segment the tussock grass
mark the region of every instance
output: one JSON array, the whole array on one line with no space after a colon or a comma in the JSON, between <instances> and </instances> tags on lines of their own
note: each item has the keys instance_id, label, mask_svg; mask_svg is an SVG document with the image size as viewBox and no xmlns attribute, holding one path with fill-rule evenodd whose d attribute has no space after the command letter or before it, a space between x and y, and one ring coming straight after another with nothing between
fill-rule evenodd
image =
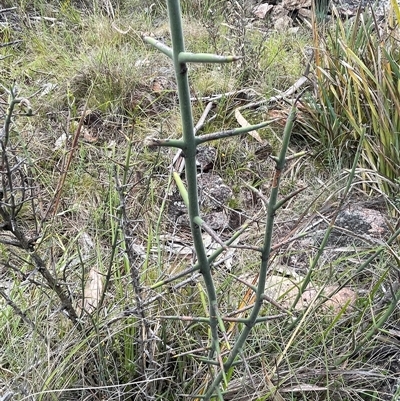
<instances>
[{"instance_id":1,"label":"tussock grass","mask_svg":"<svg viewBox=\"0 0 400 401\"><path fill-rule=\"evenodd\" d=\"M398 192L398 186L396 182L399 160L398 125L398 93L397 82L399 61L397 47L393 44L398 41L391 27L397 23L399 15L397 3L385 26L379 23L372 12L358 13L354 20L346 22L338 21L334 28L320 31L315 28L315 60L316 88L315 97L311 97L308 103L312 123L308 125L312 137L321 144L323 151L322 159L329 160L329 154L333 155L333 160L340 160L343 166L348 166L354 156L354 152L360 140L364 137L362 157L360 163L360 173L366 181L375 182L382 191L391 196ZM374 174L379 173L380 177Z\"/></svg>"}]
</instances>

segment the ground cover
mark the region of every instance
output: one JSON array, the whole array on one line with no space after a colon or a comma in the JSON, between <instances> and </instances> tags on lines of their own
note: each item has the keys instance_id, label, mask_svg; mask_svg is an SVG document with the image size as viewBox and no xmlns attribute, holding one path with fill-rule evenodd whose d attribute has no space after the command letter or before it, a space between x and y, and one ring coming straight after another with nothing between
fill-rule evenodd
<instances>
[{"instance_id":1,"label":"ground cover","mask_svg":"<svg viewBox=\"0 0 400 401\"><path fill-rule=\"evenodd\" d=\"M170 62L143 42L143 34L170 44L167 15L164 3L121 2L48 4L38 1L1 12L2 52L2 167L0 313L0 398L53 400L116 399L190 399L204 392L212 374L204 361L209 345L208 327L200 318L208 313L204 284L196 272L184 279L178 277L195 263L185 208L171 176L171 163L185 179L181 156L170 150L148 146L149 140L180 137L181 127L174 74ZM375 161L368 168L358 165L351 178L351 161L361 140L355 134L344 149L340 140L359 122L368 128L360 106L374 103L366 93L356 93L345 73L355 71L351 78L367 75L379 90L383 87L369 76L361 57L346 59L345 70L334 71L340 48L329 54L330 43L316 44L317 34L306 24L293 32L277 32L266 19L255 23L250 10L232 2L183 2L185 41L189 51L239 54L245 58L236 66L194 65L190 72L194 116L201 135L246 124L274 120L267 128L203 147L198 157L201 207L207 222L224 241L244 223L249 226L215 264L213 273L221 301L218 308L230 324L225 339L227 352L253 299L252 283L257 282L258 254L265 226L265 205L269 197L274 163L268 156L278 154L291 95L276 99L307 72L313 84L303 98L289 148L289 157L304 151L304 155L289 160L282 178L281 197L291 197L276 217L273 256L262 316L265 320L252 333L240 357L243 361L226 380L225 400L352 400L396 400L399 395L399 348L397 219L396 177L379 169L369 147L361 147L361 160ZM337 116L343 113L351 123L353 104L345 103L352 96L334 96L343 87L362 103L353 102L358 113L355 124L336 126ZM338 25L351 40L342 46L348 54L360 40ZM389 63L382 63L395 78L397 73L396 49ZM373 130L356 132L381 148ZM378 165L396 163L393 154L388 158L378 151ZM216 249L215 237L204 234L210 253ZM326 55L310 62L310 47ZM393 139L389 147L398 154L398 143ZM392 81L385 81L389 90L395 91ZM333 235L324 242L329 226ZM391 36L386 51L394 48ZM324 77L335 85L321 84ZM332 89L317 96L321 88ZM393 123L393 138L399 136Z\"/></svg>"}]
</instances>

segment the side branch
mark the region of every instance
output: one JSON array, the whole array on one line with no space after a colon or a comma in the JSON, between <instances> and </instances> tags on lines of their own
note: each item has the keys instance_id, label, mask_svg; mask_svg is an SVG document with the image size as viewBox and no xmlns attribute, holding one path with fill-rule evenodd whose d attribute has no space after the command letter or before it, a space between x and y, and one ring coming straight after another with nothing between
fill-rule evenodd
<instances>
[{"instance_id":1,"label":"side branch","mask_svg":"<svg viewBox=\"0 0 400 401\"><path fill-rule=\"evenodd\" d=\"M195 138L197 145L210 141L223 138L236 136L243 134L266 127L274 122L280 119L274 119L269 121L258 124L245 127L238 128L230 130L216 132L198 137Z\"/></svg>"},{"instance_id":2,"label":"side branch","mask_svg":"<svg viewBox=\"0 0 400 401\"><path fill-rule=\"evenodd\" d=\"M178 59L180 63L186 63L190 62L201 63L225 63L234 62L243 58L240 56L223 56L212 54L204 53L200 53L182 52L178 54Z\"/></svg>"},{"instance_id":3,"label":"side branch","mask_svg":"<svg viewBox=\"0 0 400 401\"><path fill-rule=\"evenodd\" d=\"M183 149L185 146L184 142L180 140L168 139L163 139L148 137L150 138L146 138L144 142L145 146L152 147L160 146L165 147L173 147L181 149Z\"/></svg>"},{"instance_id":4,"label":"side branch","mask_svg":"<svg viewBox=\"0 0 400 401\"><path fill-rule=\"evenodd\" d=\"M173 59L173 52L172 48L171 48L160 41L157 40L151 37L145 36L143 38L144 41L153 46L159 50L164 54L166 55L171 59Z\"/></svg>"}]
</instances>

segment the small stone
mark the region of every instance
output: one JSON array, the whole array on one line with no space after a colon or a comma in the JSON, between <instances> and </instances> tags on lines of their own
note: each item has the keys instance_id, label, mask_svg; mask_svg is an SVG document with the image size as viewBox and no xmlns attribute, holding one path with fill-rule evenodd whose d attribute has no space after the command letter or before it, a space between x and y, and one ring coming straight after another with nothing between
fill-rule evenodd
<instances>
[{"instance_id":1,"label":"small stone","mask_svg":"<svg viewBox=\"0 0 400 401\"><path fill-rule=\"evenodd\" d=\"M224 183L222 178L218 175L213 173L207 173L199 176L200 198L201 206L209 210L216 211L222 210L233 196L232 189Z\"/></svg>"},{"instance_id":2,"label":"small stone","mask_svg":"<svg viewBox=\"0 0 400 401\"><path fill-rule=\"evenodd\" d=\"M264 19L269 11L273 8L273 5L265 3L257 6L253 9L253 13L256 17L260 19Z\"/></svg>"},{"instance_id":3,"label":"small stone","mask_svg":"<svg viewBox=\"0 0 400 401\"><path fill-rule=\"evenodd\" d=\"M288 16L284 16L277 19L274 24L274 28L278 31L282 31L286 30L290 27L292 23L292 19Z\"/></svg>"},{"instance_id":4,"label":"small stone","mask_svg":"<svg viewBox=\"0 0 400 401\"><path fill-rule=\"evenodd\" d=\"M196 159L196 163L198 167L201 172L206 172L212 169L213 168L217 153L215 148L208 146L202 146L197 149Z\"/></svg>"}]
</instances>

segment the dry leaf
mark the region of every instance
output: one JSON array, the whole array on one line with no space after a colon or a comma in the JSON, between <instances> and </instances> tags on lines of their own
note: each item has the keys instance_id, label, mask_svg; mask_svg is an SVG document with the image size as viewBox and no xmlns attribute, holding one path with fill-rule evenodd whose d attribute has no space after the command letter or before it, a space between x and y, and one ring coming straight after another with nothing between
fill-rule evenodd
<instances>
[{"instance_id":1,"label":"dry leaf","mask_svg":"<svg viewBox=\"0 0 400 401\"><path fill-rule=\"evenodd\" d=\"M247 127L251 125L247 121L243 116L237 108L235 111L235 117L238 123L243 127ZM249 134L255 139L259 142L263 142L260 136L256 130L248 132L248 134Z\"/></svg>"},{"instance_id":2,"label":"dry leaf","mask_svg":"<svg viewBox=\"0 0 400 401\"><path fill-rule=\"evenodd\" d=\"M93 131L85 127L86 128L82 128L83 136L84 140L90 143L93 143L97 141L99 137L92 134Z\"/></svg>"},{"instance_id":3,"label":"dry leaf","mask_svg":"<svg viewBox=\"0 0 400 401\"><path fill-rule=\"evenodd\" d=\"M56 151L64 147L67 141L67 134L63 133L55 142L55 147L54 145L53 151ZM70 137L69 135L68 137Z\"/></svg>"},{"instance_id":4,"label":"dry leaf","mask_svg":"<svg viewBox=\"0 0 400 401\"><path fill-rule=\"evenodd\" d=\"M131 27L129 26L127 30L124 30L118 27L117 26L114 22L112 25L113 29L114 29L119 33L123 35L125 35L129 33L131 31Z\"/></svg>"},{"instance_id":5,"label":"dry leaf","mask_svg":"<svg viewBox=\"0 0 400 401\"><path fill-rule=\"evenodd\" d=\"M87 313L91 314L95 311L100 301L103 290L103 279L101 274L94 268L92 268L89 273L84 290L83 298L83 302L81 300L77 308L79 314L83 310ZM82 309L82 302L84 307Z\"/></svg>"},{"instance_id":6,"label":"dry leaf","mask_svg":"<svg viewBox=\"0 0 400 401\"><path fill-rule=\"evenodd\" d=\"M298 385L289 387L280 388L280 392L295 392L314 391L326 391L327 389L327 387L323 387L312 384L305 384L299 383Z\"/></svg>"}]
</instances>

